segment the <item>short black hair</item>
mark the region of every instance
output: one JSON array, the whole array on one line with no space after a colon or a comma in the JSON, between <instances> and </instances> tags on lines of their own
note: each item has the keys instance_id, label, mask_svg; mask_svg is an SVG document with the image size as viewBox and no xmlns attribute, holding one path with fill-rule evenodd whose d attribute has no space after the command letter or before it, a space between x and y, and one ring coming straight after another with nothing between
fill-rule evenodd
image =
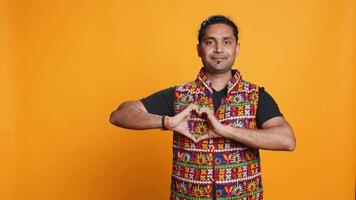
<instances>
[{"instance_id":1,"label":"short black hair","mask_svg":"<svg viewBox=\"0 0 356 200\"><path fill-rule=\"evenodd\" d=\"M205 32L208 27L209 26L215 24L225 24L229 26L233 29L233 33L236 39L236 43L238 40L238 28L232 20L222 15L213 15L211 16L210 16L202 22L199 31L198 38L198 42L201 43L201 39L203 38Z\"/></svg>"}]
</instances>

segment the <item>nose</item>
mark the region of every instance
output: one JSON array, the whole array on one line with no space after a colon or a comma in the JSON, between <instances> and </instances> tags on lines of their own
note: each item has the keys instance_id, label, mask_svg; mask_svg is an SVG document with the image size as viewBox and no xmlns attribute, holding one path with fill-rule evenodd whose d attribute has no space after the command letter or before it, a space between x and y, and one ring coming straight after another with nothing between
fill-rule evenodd
<instances>
[{"instance_id":1,"label":"nose","mask_svg":"<svg viewBox=\"0 0 356 200\"><path fill-rule=\"evenodd\" d=\"M216 43L214 51L214 53L222 53L223 52L223 48L222 44L218 42L219 43Z\"/></svg>"}]
</instances>

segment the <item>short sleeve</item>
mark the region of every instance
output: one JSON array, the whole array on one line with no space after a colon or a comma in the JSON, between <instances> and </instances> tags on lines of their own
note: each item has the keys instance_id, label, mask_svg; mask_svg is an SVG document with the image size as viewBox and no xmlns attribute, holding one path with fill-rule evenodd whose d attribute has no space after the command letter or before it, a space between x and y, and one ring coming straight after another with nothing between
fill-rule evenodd
<instances>
[{"instance_id":1,"label":"short sleeve","mask_svg":"<svg viewBox=\"0 0 356 200\"><path fill-rule=\"evenodd\" d=\"M143 104L148 112L149 113L159 115L174 116L174 112L173 108L174 102L174 98L175 86L174 86L159 91L144 98L140 99L140 100Z\"/></svg>"},{"instance_id":2,"label":"short sleeve","mask_svg":"<svg viewBox=\"0 0 356 200\"><path fill-rule=\"evenodd\" d=\"M277 104L270 94L265 91L264 87L260 87L259 90L259 97L257 109L256 118L257 128L261 128L263 123L270 119L274 117L281 116L283 116L283 114L281 113Z\"/></svg>"}]
</instances>

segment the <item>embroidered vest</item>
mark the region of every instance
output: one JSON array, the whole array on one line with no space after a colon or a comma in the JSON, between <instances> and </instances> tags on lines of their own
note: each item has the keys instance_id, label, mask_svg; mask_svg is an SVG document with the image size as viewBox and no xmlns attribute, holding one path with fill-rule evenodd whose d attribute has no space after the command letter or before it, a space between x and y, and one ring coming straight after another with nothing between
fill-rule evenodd
<instances>
[{"instance_id":1,"label":"embroidered vest","mask_svg":"<svg viewBox=\"0 0 356 200\"><path fill-rule=\"evenodd\" d=\"M217 199L222 200L259 200L263 199L263 190L261 177L259 151L236 141L224 138L216 138L204 140L197 143L178 133L174 132L173 137L173 161L170 200L194 200L198 199L207 200ZM256 113L258 98L258 87L251 83L242 80L242 77L239 71L232 69L235 73L227 85L227 97L223 98L219 107L214 114L220 122L226 125L236 127L252 129L256 129ZM176 87L175 93L174 112L176 114L184 110L189 104L194 103L204 106L208 106L213 110L212 86L205 73L204 67L202 67L195 81L184 83ZM206 134L209 127L206 118L203 118L197 114L192 113L188 123L188 127L191 133L196 137Z\"/></svg>"}]
</instances>

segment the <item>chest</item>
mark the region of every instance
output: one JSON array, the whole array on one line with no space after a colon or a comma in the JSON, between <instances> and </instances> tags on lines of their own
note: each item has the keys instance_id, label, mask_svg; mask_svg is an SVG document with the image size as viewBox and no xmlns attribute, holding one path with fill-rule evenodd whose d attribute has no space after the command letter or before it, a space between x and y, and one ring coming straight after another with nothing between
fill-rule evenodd
<instances>
[{"instance_id":1,"label":"chest","mask_svg":"<svg viewBox=\"0 0 356 200\"><path fill-rule=\"evenodd\" d=\"M256 122L255 118L256 114L258 97L258 90L237 90L229 92L223 91L214 92L212 93L202 88L189 87L185 86L186 87L176 88L175 94L174 111L176 115L192 103L198 104L201 107L206 106L213 110L216 117L222 124L244 128L255 128ZM192 112L188 124L191 133L197 137L204 135L209 127L206 117L198 115L197 113Z\"/></svg>"}]
</instances>

